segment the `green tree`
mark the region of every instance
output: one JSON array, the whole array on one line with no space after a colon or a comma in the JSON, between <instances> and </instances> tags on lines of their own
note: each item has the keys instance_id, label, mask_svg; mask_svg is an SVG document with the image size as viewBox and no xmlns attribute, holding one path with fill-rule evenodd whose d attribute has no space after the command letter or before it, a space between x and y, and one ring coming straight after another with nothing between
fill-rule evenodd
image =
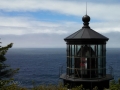
<instances>
[{"instance_id":1,"label":"green tree","mask_svg":"<svg viewBox=\"0 0 120 90\"><path fill-rule=\"evenodd\" d=\"M10 68L10 66L9 66L4 63L7 59L5 57L6 52L7 54L8 49L12 47L13 43L8 44L7 46L1 47L0 45L0 87L6 84L9 80L8 78L9 78L15 74L18 70L19 69L15 69L15 70Z\"/></svg>"},{"instance_id":2,"label":"green tree","mask_svg":"<svg viewBox=\"0 0 120 90\"><path fill-rule=\"evenodd\" d=\"M110 83L110 90L120 90L120 80L119 78L117 83L115 80L112 80Z\"/></svg>"}]
</instances>

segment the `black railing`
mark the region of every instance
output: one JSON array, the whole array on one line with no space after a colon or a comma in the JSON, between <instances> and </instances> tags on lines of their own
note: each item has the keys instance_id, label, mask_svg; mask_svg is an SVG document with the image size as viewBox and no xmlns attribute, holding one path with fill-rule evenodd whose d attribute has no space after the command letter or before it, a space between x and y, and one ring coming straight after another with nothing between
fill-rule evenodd
<instances>
[{"instance_id":1,"label":"black railing","mask_svg":"<svg viewBox=\"0 0 120 90\"><path fill-rule=\"evenodd\" d=\"M108 74L111 74L113 78L114 76L114 72L113 67L109 65L108 69L106 70L108 70Z\"/></svg>"},{"instance_id":2,"label":"black railing","mask_svg":"<svg viewBox=\"0 0 120 90\"><path fill-rule=\"evenodd\" d=\"M69 72L69 73L67 73L67 75L66 75L67 77L71 77L72 78L73 77L73 78L87 78L88 77L88 78L103 78L103 77L106 77L107 74L112 75L113 78L114 78L114 72L113 72L113 69L112 66L110 66L106 69L105 68L101 68L101 69L87 69L87 70L83 70L78 68L76 69L76 68L67 68L67 69L69 69L69 71L72 71L73 70L74 72L71 73ZM66 67L65 66L62 66L59 68L59 78L63 73L65 73L65 70L64 69L66 69ZM103 75L103 72L100 73L99 71L105 71ZM85 73L86 72L88 75L87 75ZM107 71L107 73L105 73ZM71 70L71 69L73 69ZM88 73L89 72L89 74ZM93 75L93 74L95 74ZM94 73L93 73L94 72Z\"/></svg>"}]
</instances>

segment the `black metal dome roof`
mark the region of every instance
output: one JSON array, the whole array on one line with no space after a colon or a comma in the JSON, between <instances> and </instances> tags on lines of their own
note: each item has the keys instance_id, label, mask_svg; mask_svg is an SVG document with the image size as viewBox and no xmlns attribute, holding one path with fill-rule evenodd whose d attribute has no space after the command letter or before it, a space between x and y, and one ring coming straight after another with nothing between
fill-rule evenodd
<instances>
[{"instance_id":1,"label":"black metal dome roof","mask_svg":"<svg viewBox=\"0 0 120 90\"><path fill-rule=\"evenodd\" d=\"M91 29L89 26L90 17L88 15L84 15L82 19L83 23L84 21L83 25L82 29L81 29L74 33L70 35L63 40L68 41L72 41L70 40L74 41L79 40L79 41L84 40L85 41L86 39L86 41L90 40L94 41L95 40L107 41L110 39L97 32Z\"/></svg>"}]
</instances>

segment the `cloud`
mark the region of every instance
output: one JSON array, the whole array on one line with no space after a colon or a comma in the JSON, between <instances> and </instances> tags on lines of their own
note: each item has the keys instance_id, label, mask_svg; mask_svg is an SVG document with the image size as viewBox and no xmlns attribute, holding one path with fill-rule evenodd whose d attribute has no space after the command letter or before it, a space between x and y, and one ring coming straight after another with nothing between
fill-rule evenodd
<instances>
[{"instance_id":1,"label":"cloud","mask_svg":"<svg viewBox=\"0 0 120 90\"><path fill-rule=\"evenodd\" d=\"M93 23L95 22L91 23L93 22L90 23L90 27L98 32L103 33L116 32L120 32L120 26L119 22L115 21L110 21L112 22L106 21L108 22L97 22Z\"/></svg>"},{"instance_id":2,"label":"cloud","mask_svg":"<svg viewBox=\"0 0 120 90\"><path fill-rule=\"evenodd\" d=\"M39 17L28 15L28 12L37 12L36 15L38 12L45 11L49 11L51 15L52 14L56 14L64 16L69 16L82 18L86 11L85 10L85 4L87 4L83 1L73 0L75 1L69 0L1 0L0 7L1 12L0 15L0 36L3 42L3 46L8 43L12 42L14 43L14 47L65 47L65 43L63 39L69 35L82 28L83 24L81 22L69 20L68 21L62 20L55 22L54 21L40 20ZM120 23L120 17L119 19L120 14L118 11L120 8L120 3L103 3L102 0L100 4L99 2L98 4L96 0L93 0L93 2L88 1L88 15L91 17L90 26L92 29L107 36L111 40L107 42L109 47L120 47L119 39L120 30L120 26L119 21ZM8 14L10 13L14 14L13 16ZM16 16L15 13L19 13ZM55 17L49 17L51 19ZM116 36L118 37L116 39L115 35ZM113 44L113 43L117 43L118 44ZM22 17L21 15L20 13L22 13Z\"/></svg>"},{"instance_id":3,"label":"cloud","mask_svg":"<svg viewBox=\"0 0 120 90\"><path fill-rule=\"evenodd\" d=\"M70 15L79 16L83 16L83 13L84 15L86 11L85 6L86 3L82 1L76 1L78 0L73 1L69 0L2 0L0 4L0 9L4 11L10 12L15 11L20 12L24 12L31 11L29 12L44 11L42 10L54 12L56 13L56 12L61 14ZM88 14L93 17L97 19L108 20L120 20L119 18L120 14L118 11L120 8L120 3L98 3L94 1L95 2L88 2Z\"/></svg>"},{"instance_id":4,"label":"cloud","mask_svg":"<svg viewBox=\"0 0 120 90\"><path fill-rule=\"evenodd\" d=\"M9 34L17 35L30 34L38 33L55 34L64 34L71 33L81 28L82 26L82 24L78 22L66 21L62 21L57 23L55 22L50 22L38 20L37 21L35 17L23 16L13 16L15 17L8 16L4 16L4 12L1 14L0 21L0 30L2 35ZM2 0L0 4L0 9L3 11L10 12L32 12L46 11L50 11L56 13L67 15L71 15L78 16L81 18L85 12L85 2L83 1L79 2L81 1L74 0L76 1L66 0ZM119 19L120 13L116 10L120 10L119 3L96 3L95 1L93 2L88 2L88 13L91 17L91 19L90 26L95 30L102 33L107 33L113 31L120 31L120 27L119 23L120 21L120 17ZM99 22L94 21L97 19Z\"/></svg>"},{"instance_id":5,"label":"cloud","mask_svg":"<svg viewBox=\"0 0 120 90\"><path fill-rule=\"evenodd\" d=\"M57 22L49 22L41 21L37 21L32 18L26 17L27 18L23 17L0 17L0 21L3 21L1 22L0 23L0 31L1 31L0 35L16 35L33 34L70 34L82 28L83 24L82 24L78 22L63 21L61 22L55 23ZM90 22L90 27L96 31L100 33L116 32L120 32L120 27L119 22L115 21L111 22L105 21L107 22Z\"/></svg>"},{"instance_id":6,"label":"cloud","mask_svg":"<svg viewBox=\"0 0 120 90\"><path fill-rule=\"evenodd\" d=\"M0 23L0 29L1 33L0 34L3 35L9 34L16 35L30 34L39 33L54 34L66 34L67 32L66 30L62 30L62 29L58 27L61 27L60 24L50 23L51 22L36 21L32 19L28 18L20 17L0 17L0 21L3 21L1 22Z\"/></svg>"},{"instance_id":7,"label":"cloud","mask_svg":"<svg viewBox=\"0 0 120 90\"><path fill-rule=\"evenodd\" d=\"M0 20L2 20L2 22L0 22L0 35L1 41L2 43L3 41L2 46L8 45L7 44L12 42L14 43L13 48L18 48L22 47L27 48L37 48L41 47L42 48L46 48L50 47L51 48L66 47L66 44L64 40L63 39L69 35L73 33L82 28L83 24L76 22L63 22L55 23L51 22L37 21L33 19L29 18L19 17L13 17L9 18L5 17L1 17ZM119 38L120 33L120 30L119 23L115 22L114 23L110 22L99 22L93 23L95 22L90 22L90 27L94 30L106 36L110 39L107 44L107 47L120 47L120 41L119 43L120 37ZM8 19L5 19L6 18Z\"/></svg>"}]
</instances>

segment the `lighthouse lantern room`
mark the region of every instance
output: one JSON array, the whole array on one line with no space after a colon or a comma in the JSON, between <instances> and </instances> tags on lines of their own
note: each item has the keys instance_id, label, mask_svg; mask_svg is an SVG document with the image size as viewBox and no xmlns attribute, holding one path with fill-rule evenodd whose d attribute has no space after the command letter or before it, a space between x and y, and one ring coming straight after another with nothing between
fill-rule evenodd
<instances>
[{"instance_id":1,"label":"lighthouse lantern room","mask_svg":"<svg viewBox=\"0 0 120 90\"><path fill-rule=\"evenodd\" d=\"M101 90L105 88L109 88L109 80L113 79L112 75L110 74L106 74L106 43L109 39L106 37L91 29L89 26L90 17L87 15L86 15L82 17L83 25L82 29L81 29L74 33L64 39L66 41L67 47L67 61L66 74L63 74L59 77L63 79L64 85L68 85L69 89L70 88L81 85L82 83L83 87L91 89L95 87L96 86Z\"/></svg>"}]
</instances>

